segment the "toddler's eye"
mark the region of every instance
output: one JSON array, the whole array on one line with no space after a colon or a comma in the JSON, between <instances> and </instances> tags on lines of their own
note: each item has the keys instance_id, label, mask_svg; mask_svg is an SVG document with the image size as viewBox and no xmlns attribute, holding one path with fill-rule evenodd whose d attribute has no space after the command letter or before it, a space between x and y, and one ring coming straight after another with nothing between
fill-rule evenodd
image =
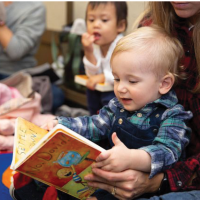
<instances>
[{"instance_id":1,"label":"toddler's eye","mask_svg":"<svg viewBox=\"0 0 200 200\"><path fill-rule=\"evenodd\" d=\"M108 21L108 19L102 19L102 20L104 23Z\"/></svg>"},{"instance_id":2,"label":"toddler's eye","mask_svg":"<svg viewBox=\"0 0 200 200\"><path fill-rule=\"evenodd\" d=\"M89 22L94 22L94 19L88 19Z\"/></svg>"},{"instance_id":3,"label":"toddler's eye","mask_svg":"<svg viewBox=\"0 0 200 200\"><path fill-rule=\"evenodd\" d=\"M114 81L119 82L120 80L121 79L114 78Z\"/></svg>"},{"instance_id":4,"label":"toddler's eye","mask_svg":"<svg viewBox=\"0 0 200 200\"><path fill-rule=\"evenodd\" d=\"M137 81L128 81L131 83L137 83Z\"/></svg>"}]
</instances>

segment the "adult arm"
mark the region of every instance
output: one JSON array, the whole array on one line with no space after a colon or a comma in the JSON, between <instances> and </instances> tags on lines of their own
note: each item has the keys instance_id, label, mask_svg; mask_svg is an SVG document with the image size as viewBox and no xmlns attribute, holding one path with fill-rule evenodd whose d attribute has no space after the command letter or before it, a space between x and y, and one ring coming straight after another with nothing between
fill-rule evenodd
<instances>
[{"instance_id":1,"label":"adult arm","mask_svg":"<svg viewBox=\"0 0 200 200\"><path fill-rule=\"evenodd\" d=\"M15 32L12 32L11 27L7 27L6 25L2 27L3 29L1 33L0 40L1 43L4 48L4 51L8 56L11 60L17 60L19 59L28 53L33 49L35 45L38 45L39 40L45 29L45 23L46 25L45 19L46 11L45 13L45 8L42 3L41 5L39 2L33 4L33 7L31 3L26 4L25 9L23 12L24 17L20 19L20 22L17 22L18 26Z\"/></svg>"},{"instance_id":2,"label":"adult arm","mask_svg":"<svg viewBox=\"0 0 200 200\"><path fill-rule=\"evenodd\" d=\"M0 2L0 44L4 47L2 48L6 48L12 36L12 33L9 28L5 25L6 17L6 13L5 9L4 2Z\"/></svg>"},{"instance_id":3,"label":"adult arm","mask_svg":"<svg viewBox=\"0 0 200 200\"><path fill-rule=\"evenodd\" d=\"M0 42L4 49L7 48L8 45L13 35L12 31L5 25L1 26L0 27Z\"/></svg>"},{"instance_id":4,"label":"adult arm","mask_svg":"<svg viewBox=\"0 0 200 200\"><path fill-rule=\"evenodd\" d=\"M97 168L93 168L93 174L88 175L84 178L89 181L89 185L107 190L110 193L115 185L117 198L125 200L133 199L137 197L146 193L153 193L157 192L161 184L164 174L160 173L156 175L151 179L149 179L149 174L133 170L127 170L123 172L118 173L112 172L108 172ZM170 169L166 171L170 188L164 192L194 190L200 190L200 154L187 159L186 161L182 161L177 163Z\"/></svg>"}]
</instances>

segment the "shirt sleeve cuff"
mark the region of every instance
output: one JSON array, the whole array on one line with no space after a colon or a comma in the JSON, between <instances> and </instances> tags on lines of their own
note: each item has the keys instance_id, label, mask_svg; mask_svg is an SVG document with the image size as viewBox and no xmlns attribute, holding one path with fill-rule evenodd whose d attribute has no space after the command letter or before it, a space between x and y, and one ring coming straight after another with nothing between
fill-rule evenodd
<instances>
[{"instance_id":1,"label":"shirt sleeve cuff","mask_svg":"<svg viewBox=\"0 0 200 200\"><path fill-rule=\"evenodd\" d=\"M85 68L85 69L88 74L86 75L95 75L99 73L101 64L101 60L99 59L97 59L97 63L96 65L92 64L84 55L83 60L83 61Z\"/></svg>"},{"instance_id":2,"label":"shirt sleeve cuff","mask_svg":"<svg viewBox=\"0 0 200 200\"><path fill-rule=\"evenodd\" d=\"M150 146L139 148L147 152L151 157L151 170L149 178L151 178L163 170L164 161L162 160L164 160L162 156L161 155L163 154L158 155L156 152L155 145L154 148L151 144Z\"/></svg>"},{"instance_id":3,"label":"shirt sleeve cuff","mask_svg":"<svg viewBox=\"0 0 200 200\"><path fill-rule=\"evenodd\" d=\"M172 168L167 170L168 180L170 185L171 191L176 192L174 191L187 190L199 190L200 188L200 173L199 175L200 167L200 154L197 154L199 155L190 158L185 161L181 161L176 163ZM197 177L193 179L192 184L190 185L188 185L189 182L195 172L197 175Z\"/></svg>"}]
</instances>

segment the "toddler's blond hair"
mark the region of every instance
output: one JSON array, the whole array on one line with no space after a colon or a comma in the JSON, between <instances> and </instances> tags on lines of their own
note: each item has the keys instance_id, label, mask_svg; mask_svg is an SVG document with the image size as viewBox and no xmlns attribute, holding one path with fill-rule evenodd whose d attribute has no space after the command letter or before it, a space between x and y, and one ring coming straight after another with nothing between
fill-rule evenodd
<instances>
[{"instance_id":1,"label":"toddler's blond hair","mask_svg":"<svg viewBox=\"0 0 200 200\"><path fill-rule=\"evenodd\" d=\"M183 48L180 42L175 38L169 35L164 29L154 25L149 27L142 27L135 30L135 31L119 40L113 52L111 59L111 67L112 65L112 61L115 56L120 53L127 51L136 51L134 52L149 54L152 59L148 60L149 64L149 68L144 70L152 70L158 78L166 74L170 73L174 75L175 79L179 76L180 78L180 71L182 67L181 65L181 61L183 57L184 53Z\"/></svg>"}]
</instances>

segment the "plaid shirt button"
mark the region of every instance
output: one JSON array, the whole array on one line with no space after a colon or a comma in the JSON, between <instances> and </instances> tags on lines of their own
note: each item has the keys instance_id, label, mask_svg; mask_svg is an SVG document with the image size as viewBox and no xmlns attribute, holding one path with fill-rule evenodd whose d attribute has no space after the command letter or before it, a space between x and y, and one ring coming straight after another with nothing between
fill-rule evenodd
<instances>
[{"instance_id":1,"label":"plaid shirt button","mask_svg":"<svg viewBox=\"0 0 200 200\"><path fill-rule=\"evenodd\" d=\"M142 117L142 113L137 113L137 117L141 118Z\"/></svg>"},{"instance_id":2,"label":"plaid shirt button","mask_svg":"<svg viewBox=\"0 0 200 200\"><path fill-rule=\"evenodd\" d=\"M122 124L123 123L123 119L120 118L118 121L119 124Z\"/></svg>"}]
</instances>

